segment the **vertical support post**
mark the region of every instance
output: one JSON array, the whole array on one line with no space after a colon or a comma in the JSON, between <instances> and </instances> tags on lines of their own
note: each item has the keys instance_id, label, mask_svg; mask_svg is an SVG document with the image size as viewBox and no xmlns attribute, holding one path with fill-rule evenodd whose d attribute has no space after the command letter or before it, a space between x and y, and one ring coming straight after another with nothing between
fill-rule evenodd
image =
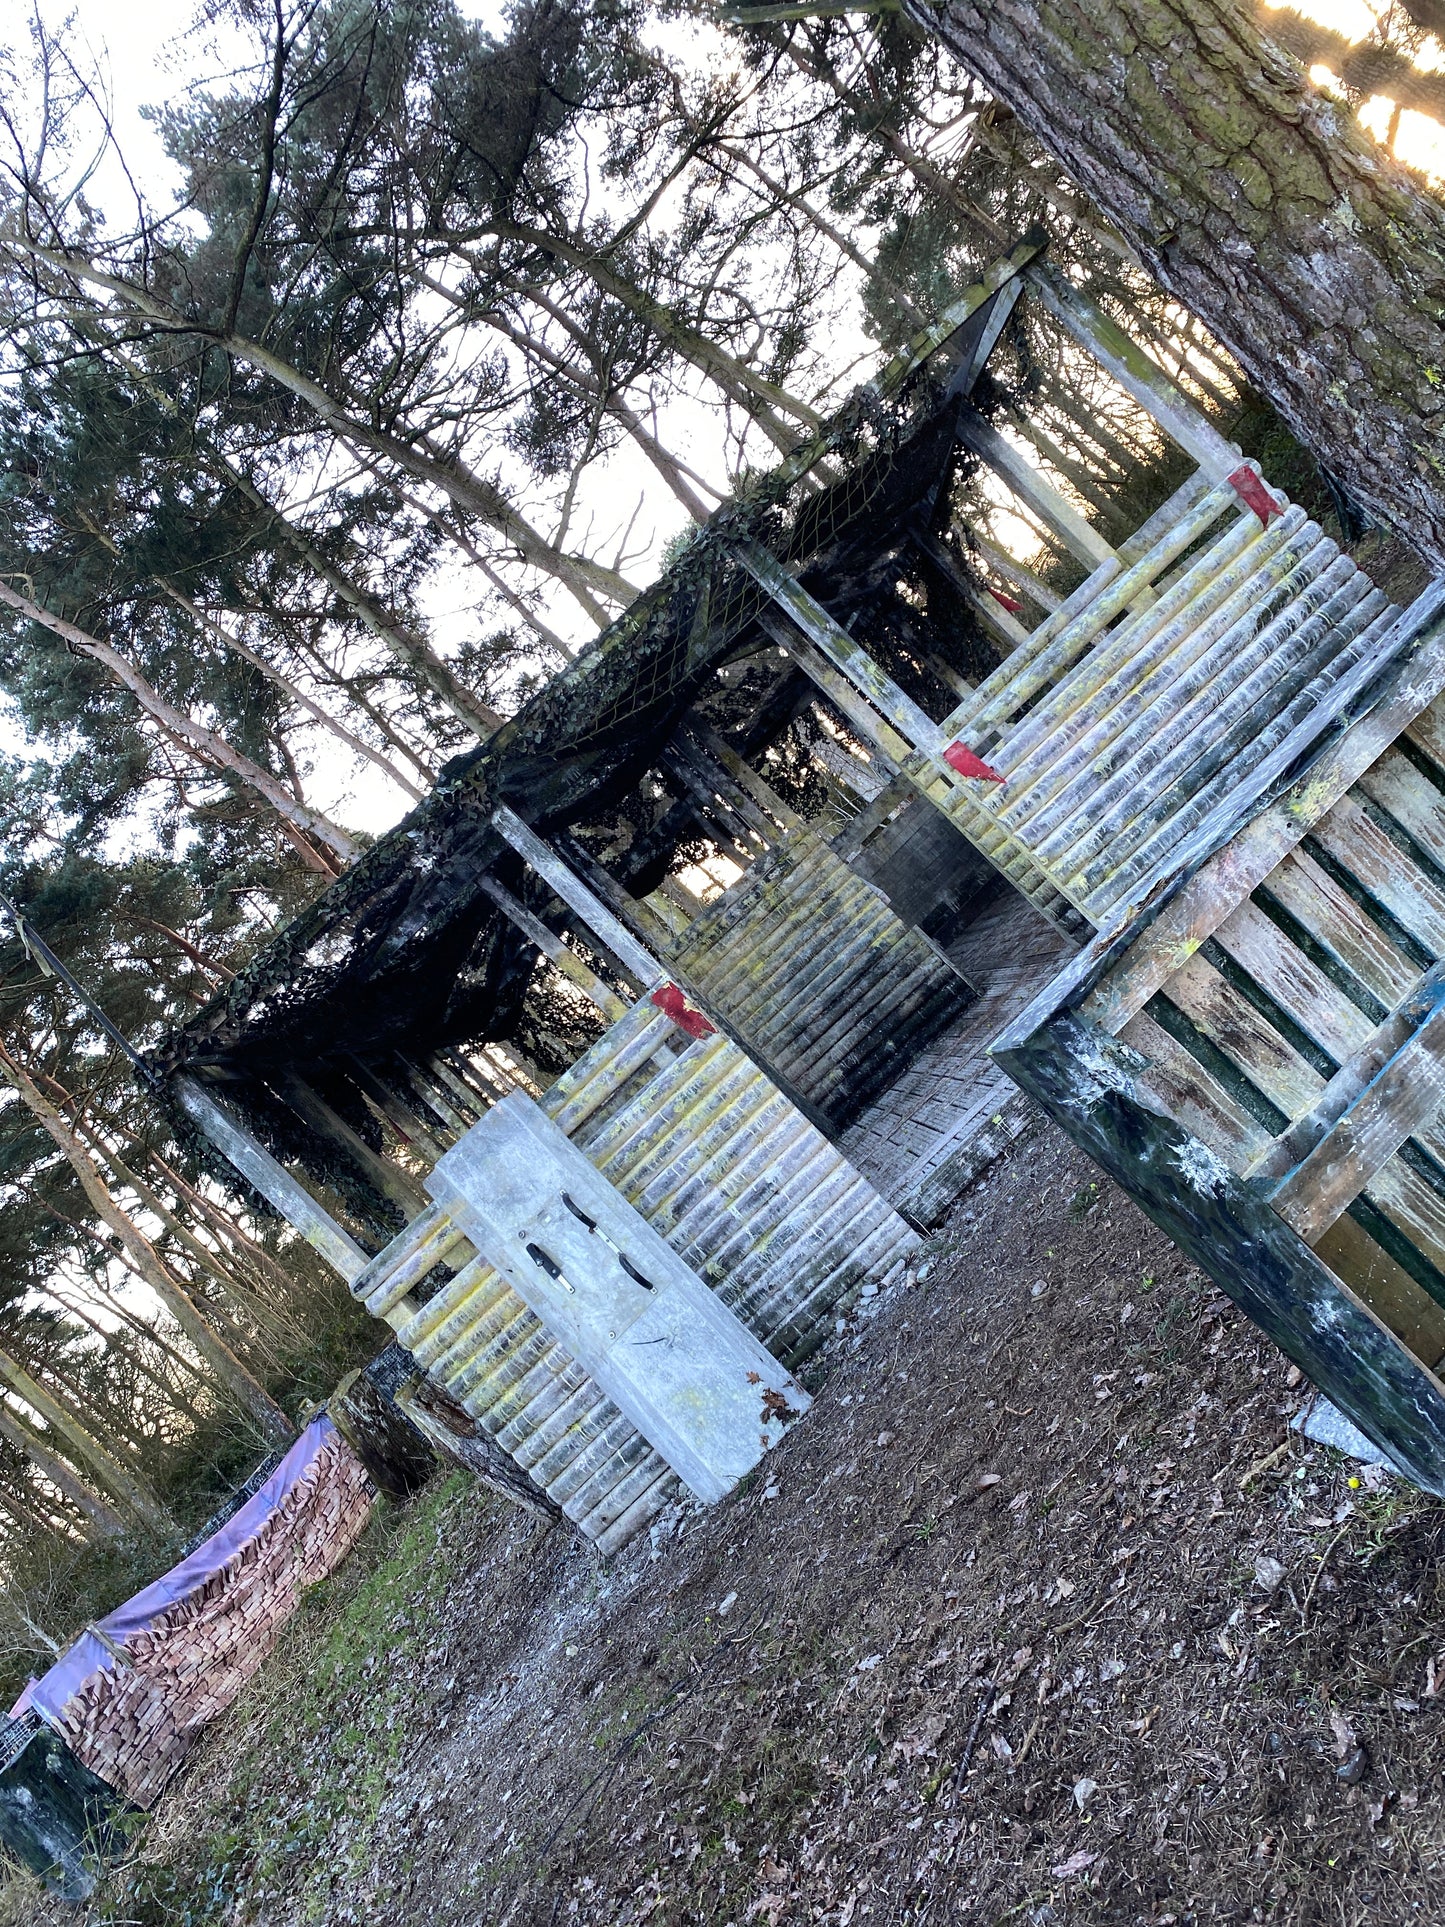
<instances>
[{"instance_id":1,"label":"vertical support post","mask_svg":"<svg viewBox=\"0 0 1445 1927\"><path fill-rule=\"evenodd\" d=\"M1084 347L1154 419L1167 435L1199 464L1213 485L1225 480L1240 467L1241 455L1130 337L1099 308L1044 262L1035 261L1024 269L1025 276L1049 313Z\"/></svg>"},{"instance_id":2,"label":"vertical support post","mask_svg":"<svg viewBox=\"0 0 1445 1927\"><path fill-rule=\"evenodd\" d=\"M738 560L807 639L827 657L902 740L904 757L913 749L940 756L947 743L943 732L918 704L897 686L836 620L804 588L784 565L755 541L747 540L733 545ZM778 638L786 648L789 642L785 634Z\"/></svg>"},{"instance_id":3,"label":"vertical support post","mask_svg":"<svg viewBox=\"0 0 1445 1927\"><path fill-rule=\"evenodd\" d=\"M193 1078L183 1075L175 1085L179 1105L208 1139L350 1285L369 1261L366 1253L236 1117Z\"/></svg>"},{"instance_id":4,"label":"vertical support post","mask_svg":"<svg viewBox=\"0 0 1445 1927\"><path fill-rule=\"evenodd\" d=\"M1027 507L1063 542L1088 571L1116 558L1116 552L1027 459L982 416L970 408L962 408L958 420L958 439L988 463Z\"/></svg>"},{"instance_id":5,"label":"vertical support post","mask_svg":"<svg viewBox=\"0 0 1445 1927\"><path fill-rule=\"evenodd\" d=\"M509 892L491 877L481 879L480 887L533 945L585 993L611 1022L625 1014L627 1006L572 950Z\"/></svg>"},{"instance_id":6,"label":"vertical support post","mask_svg":"<svg viewBox=\"0 0 1445 1927\"><path fill-rule=\"evenodd\" d=\"M506 805L498 805L491 822L501 836L557 894L623 966L647 988L660 986L669 980L661 964L552 849Z\"/></svg>"}]
</instances>

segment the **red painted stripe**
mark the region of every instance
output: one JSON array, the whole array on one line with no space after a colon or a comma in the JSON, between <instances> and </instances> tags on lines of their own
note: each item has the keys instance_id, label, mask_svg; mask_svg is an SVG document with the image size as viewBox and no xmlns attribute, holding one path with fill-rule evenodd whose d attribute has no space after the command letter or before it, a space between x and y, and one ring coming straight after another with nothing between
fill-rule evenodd
<instances>
[{"instance_id":1,"label":"red painted stripe","mask_svg":"<svg viewBox=\"0 0 1445 1927\"><path fill-rule=\"evenodd\" d=\"M1266 527L1271 516L1281 512L1271 493L1258 474L1245 463L1228 476L1227 480L1248 508L1252 510Z\"/></svg>"},{"instance_id":2,"label":"red painted stripe","mask_svg":"<svg viewBox=\"0 0 1445 1927\"><path fill-rule=\"evenodd\" d=\"M944 751L943 759L956 773L969 778L977 778L1002 784L1005 780L1002 774L983 761L961 741L956 741Z\"/></svg>"},{"instance_id":3,"label":"red painted stripe","mask_svg":"<svg viewBox=\"0 0 1445 1927\"><path fill-rule=\"evenodd\" d=\"M651 1001L673 1022L687 1034L697 1040L715 1033L716 1027L698 1010L689 1004L682 990L675 984L669 983L660 987L651 994Z\"/></svg>"}]
</instances>

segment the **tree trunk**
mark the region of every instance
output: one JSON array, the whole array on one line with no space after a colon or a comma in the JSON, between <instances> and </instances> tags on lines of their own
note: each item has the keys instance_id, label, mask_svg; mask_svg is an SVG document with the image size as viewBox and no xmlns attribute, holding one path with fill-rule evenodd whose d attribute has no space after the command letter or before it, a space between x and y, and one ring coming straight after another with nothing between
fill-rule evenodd
<instances>
[{"instance_id":1,"label":"tree trunk","mask_svg":"<svg viewBox=\"0 0 1445 1927\"><path fill-rule=\"evenodd\" d=\"M0 1407L0 1435L23 1452L35 1467L85 1519L87 1531L94 1537L123 1537L129 1528L126 1519L115 1506L92 1491L67 1463L48 1447L19 1415L4 1407Z\"/></svg>"},{"instance_id":2,"label":"tree trunk","mask_svg":"<svg viewBox=\"0 0 1445 1927\"><path fill-rule=\"evenodd\" d=\"M425 793L392 766L387 758L326 711L288 677L204 611L168 576L158 575L152 578L162 591L226 649L249 663L307 714L363 758L372 762L415 801L421 801ZM82 510L80 520L111 555L120 560L121 552L107 531Z\"/></svg>"},{"instance_id":3,"label":"tree trunk","mask_svg":"<svg viewBox=\"0 0 1445 1927\"><path fill-rule=\"evenodd\" d=\"M388 651L415 673L462 723L484 740L501 724L501 716L455 677L449 665L419 635L328 558L309 534L281 511L261 490L252 477L214 450L207 455L207 465L258 509L289 547L311 567Z\"/></svg>"},{"instance_id":4,"label":"tree trunk","mask_svg":"<svg viewBox=\"0 0 1445 1927\"><path fill-rule=\"evenodd\" d=\"M320 842L345 862L352 861L358 852L353 840L321 813L296 800L279 780L216 734L168 702L131 663L109 644L92 636L0 581L0 601L59 636L75 651L101 664L182 747L212 769L229 774L261 795L288 826Z\"/></svg>"},{"instance_id":5,"label":"tree trunk","mask_svg":"<svg viewBox=\"0 0 1445 1927\"><path fill-rule=\"evenodd\" d=\"M0 1379L33 1409L76 1454L78 1458L90 1466L106 1490L123 1503L145 1527L163 1534L169 1532L173 1522L147 1484L116 1460L67 1409L5 1352L0 1351Z\"/></svg>"},{"instance_id":6,"label":"tree trunk","mask_svg":"<svg viewBox=\"0 0 1445 1927\"><path fill-rule=\"evenodd\" d=\"M1232 0L989 0L903 0L909 17L940 35L964 65L1008 106L1118 227L1159 282L1207 323L1316 456L1362 506L1395 526L1438 568L1445 556L1445 206L1379 149L1348 112L1310 87L1299 66Z\"/></svg>"},{"instance_id":7,"label":"tree trunk","mask_svg":"<svg viewBox=\"0 0 1445 1927\"><path fill-rule=\"evenodd\" d=\"M284 1411L220 1338L128 1214L116 1203L96 1163L56 1107L43 1094L20 1063L0 1044L0 1072L71 1165L92 1209L120 1240L131 1262L172 1316L227 1395L253 1418L264 1437L274 1444L289 1442L296 1433Z\"/></svg>"}]
</instances>

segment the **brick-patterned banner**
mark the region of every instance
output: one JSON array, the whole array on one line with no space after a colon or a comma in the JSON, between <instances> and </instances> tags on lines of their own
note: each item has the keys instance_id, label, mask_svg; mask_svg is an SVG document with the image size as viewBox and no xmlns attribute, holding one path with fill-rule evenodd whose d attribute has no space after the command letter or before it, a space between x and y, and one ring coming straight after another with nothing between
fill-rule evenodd
<instances>
[{"instance_id":1,"label":"brick-patterned banner","mask_svg":"<svg viewBox=\"0 0 1445 1927\"><path fill-rule=\"evenodd\" d=\"M28 1687L13 1711L32 1707L60 1732L80 1761L137 1805L150 1806L182 1763L199 1730L229 1706L266 1656L306 1586L314 1585L334 1569L359 1536L371 1508L373 1491L361 1462L325 1414L313 1421L259 1491L194 1553L80 1638L48 1673Z\"/></svg>"}]
</instances>

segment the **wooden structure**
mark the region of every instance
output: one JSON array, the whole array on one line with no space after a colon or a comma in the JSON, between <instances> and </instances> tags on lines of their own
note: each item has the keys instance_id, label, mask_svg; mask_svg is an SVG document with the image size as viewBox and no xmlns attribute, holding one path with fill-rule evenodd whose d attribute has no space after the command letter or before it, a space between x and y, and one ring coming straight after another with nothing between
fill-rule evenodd
<instances>
[{"instance_id":1,"label":"wooden structure","mask_svg":"<svg viewBox=\"0 0 1445 1927\"><path fill-rule=\"evenodd\" d=\"M0 1722L0 1846L62 1899L77 1906L94 1892L106 1859L124 1844L133 1810L124 1799L79 1760L62 1737L32 1713Z\"/></svg>"},{"instance_id":2,"label":"wooden structure","mask_svg":"<svg viewBox=\"0 0 1445 1927\"><path fill-rule=\"evenodd\" d=\"M448 1204L443 1167L501 1105L535 1106L559 1170L577 1152L619 1200L614 1251L655 1236L737 1324L727 1346L759 1342L790 1372L866 1281L901 1272L925 1226L1008 1139L1019 1113L985 1047L1009 1028L1008 1067L1154 1208L1141 1174L1094 1142L1054 1086L1086 1021L1061 1001L1031 1030L1018 1013L1051 980L1095 998L1108 967L1143 970L1151 986L1118 1020L1137 1073L1210 1172L1283 1185L1269 1221L1308 1255L1307 1274L1360 1265L1403 1312L1368 1329L1398 1347L1434 1331L1433 1153L1416 1117L1331 1214L1318 1185L1370 1119L1370 1159L1405 1113L1380 1126L1381 1075L1425 1105L1434 1013L1435 812L1429 722L1357 785L1349 851L1334 817L1280 879L1250 883L1200 963L1168 948L1180 982L1118 958L1190 876L1272 822L1281 784L1367 727L1385 687L1434 647L1436 591L1395 601L1266 478L1121 326L1047 265L1036 235L1004 257L825 430L703 529L666 576L156 1056L182 1113L333 1261L444 1394L600 1547L620 1546L673 1493L684 1452L590 1341L502 1223ZM1059 400L1052 418L988 367L1026 327L1048 329ZM1388 1442L1341 1369L1318 1378L1371 1435ZM1123 456L1087 397L1105 392L1135 423ZM1061 425L1101 454L1092 478L1060 449ZM1391 865L1397 831L1416 871Z\"/></svg>"}]
</instances>

